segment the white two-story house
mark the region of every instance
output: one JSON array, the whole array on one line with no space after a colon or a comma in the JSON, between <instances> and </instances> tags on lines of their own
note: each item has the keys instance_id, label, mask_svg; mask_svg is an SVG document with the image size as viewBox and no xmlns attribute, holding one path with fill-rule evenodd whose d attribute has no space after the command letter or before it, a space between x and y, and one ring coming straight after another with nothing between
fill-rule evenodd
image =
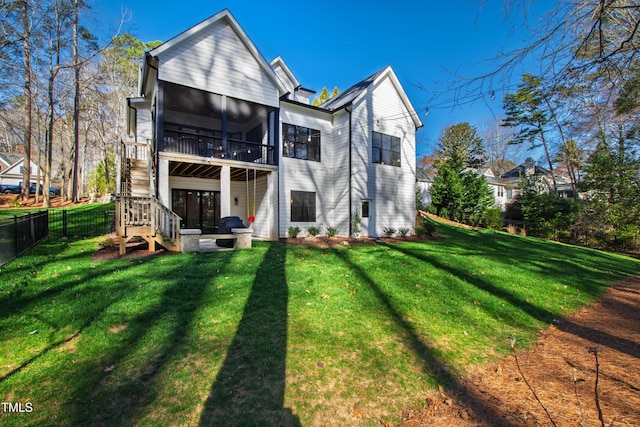
<instances>
[{"instance_id":1,"label":"white two-story house","mask_svg":"<svg viewBox=\"0 0 640 427\"><path fill-rule=\"evenodd\" d=\"M138 97L128 99L128 135L121 151L122 168L119 193L121 219L141 225L153 217L153 234L165 227L200 230L205 234L216 234L220 217L236 216L252 227L254 236L269 239L286 237L289 227L300 227L303 236L307 226L337 227L339 237L353 235L353 215L361 217L361 236L380 236L385 227L413 229L415 221L415 132L422 124L393 70L388 67L363 80L320 106L311 106L310 99L315 92L305 89L280 57L268 63L229 11L225 9L147 53L141 67ZM170 211L180 218L168 216Z\"/></svg>"}]
</instances>

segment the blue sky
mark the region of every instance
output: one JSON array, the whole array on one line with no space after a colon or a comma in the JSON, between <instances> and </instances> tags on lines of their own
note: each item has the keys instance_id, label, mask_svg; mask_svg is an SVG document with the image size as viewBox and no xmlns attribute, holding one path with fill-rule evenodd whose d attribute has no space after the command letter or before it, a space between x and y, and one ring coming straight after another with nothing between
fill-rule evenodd
<instances>
[{"instance_id":1,"label":"blue sky","mask_svg":"<svg viewBox=\"0 0 640 427\"><path fill-rule=\"evenodd\" d=\"M510 82L502 81L485 90L486 98L460 108L454 108L454 93L444 91L434 100L434 93L421 90L419 86L435 91L446 89L445 82L454 78L446 69L466 77L474 77L490 69L488 58L529 43L527 34L513 30L513 23L504 21L501 0L429 0L363 1L359 0L291 1L232 1L224 2L208 0L93 0L93 11L105 24L105 28L112 28L123 10L129 10L129 19L124 28L144 41L158 40L165 41L225 8L229 9L267 61L281 55L304 87L320 92L325 85L330 91L336 86L343 90L390 64L393 68L425 125L418 133L418 155L430 152L444 128L452 124L466 121L480 128L501 112L503 87L517 85L519 74ZM488 97L495 90L495 100Z\"/></svg>"}]
</instances>

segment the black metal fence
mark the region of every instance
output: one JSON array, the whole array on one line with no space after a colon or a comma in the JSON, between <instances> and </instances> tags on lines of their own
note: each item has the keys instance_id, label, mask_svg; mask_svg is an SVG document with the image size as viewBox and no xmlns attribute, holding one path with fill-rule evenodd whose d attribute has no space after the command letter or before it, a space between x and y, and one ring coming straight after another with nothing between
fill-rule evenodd
<instances>
[{"instance_id":1,"label":"black metal fence","mask_svg":"<svg viewBox=\"0 0 640 427\"><path fill-rule=\"evenodd\" d=\"M49 235L58 237L75 236L86 237L97 236L110 233L115 231L115 210L101 211L49 210Z\"/></svg>"},{"instance_id":2,"label":"black metal fence","mask_svg":"<svg viewBox=\"0 0 640 427\"><path fill-rule=\"evenodd\" d=\"M39 212L26 214L26 215L0 219L0 266L20 255L48 236L57 237L75 236L82 237L97 236L115 231L115 210L101 211L44 210Z\"/></svg>"},{"instance_id":3,"label":"black metal fence","mask_svg":"<svg viewBox=\"0 0 640 427\"><path fill-rule=\"evenodd\" d=\"M48 236L49 230L49 216L47 211L27 214L23 216L4 219L0 220L0 265L4 265L7 262L17 257Z\"/></svg>"}]
</instances>

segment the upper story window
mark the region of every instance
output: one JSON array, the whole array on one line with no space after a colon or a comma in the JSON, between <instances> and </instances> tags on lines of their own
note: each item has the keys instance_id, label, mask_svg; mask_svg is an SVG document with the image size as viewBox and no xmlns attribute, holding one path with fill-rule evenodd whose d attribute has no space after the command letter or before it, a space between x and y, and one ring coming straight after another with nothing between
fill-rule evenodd
<instances>
[{"instance_id":1,"label":"upper story window","mask_svg":"<svg viewBox=\"0 0 640 427\"><path fill-rule=\"evenodd\" d=\"M372 159L373 163L376 163L401 167L401 145L400 138L373 131L372 148Z\"/></svg>"},{"instance_id":2,"label":"upper story window","mask_svg":"<svg viewBox=\"0 0 640 427\"><path fill-rule=\"evenodd\" d=\"M320 131L300 126L292 125L283 123L283 156L293 158L305 160L310 160L320 162L321 160L320 156L321 138Z\"/></svg>"}]
</instances>

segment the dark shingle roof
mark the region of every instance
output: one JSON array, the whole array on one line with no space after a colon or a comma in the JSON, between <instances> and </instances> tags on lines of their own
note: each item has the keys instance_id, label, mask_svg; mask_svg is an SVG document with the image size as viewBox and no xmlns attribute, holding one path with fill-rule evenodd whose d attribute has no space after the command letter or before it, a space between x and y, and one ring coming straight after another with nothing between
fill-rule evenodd
<instances>
[{"instance_id":1,"label":"dark shingle roof","mask_svg":"<svg viewBox=\"0 0 640 427\"><path fill-rule=\"evenodd\" d=\"M24 158L24 156L20 154L8 153L0 153L0 157L7 163L10 165L12 165Z\"/></svg>"},{"instance_id":2,"label":"dark shingle roof","mask_svg":"<svg viewBox=\"0 0 640 427\"><path fill-rule=\"evenodd\" d=\"M552 174L546 169L541 167L536 164L531 167L525 164L521 164L503 174L501 178L507 179L512 178L519 178L525 175L525 172L529 169L533 169L533 176L539 176L543 175L545 176L549 176Z\"/></svg>"},{"instance_id":3,"label":"dark shingle roof","mask_svg":"<svg viewBox=\"0 0 640 427\"><path fill-rule=\"evenodd\" d=\"M332 111L336 110L352 102L372 84L379 75L383 73L386 70L384 69L370 76L340 93L335 97L323 103L318 107Z\"/></svg>"}]
</instances>

